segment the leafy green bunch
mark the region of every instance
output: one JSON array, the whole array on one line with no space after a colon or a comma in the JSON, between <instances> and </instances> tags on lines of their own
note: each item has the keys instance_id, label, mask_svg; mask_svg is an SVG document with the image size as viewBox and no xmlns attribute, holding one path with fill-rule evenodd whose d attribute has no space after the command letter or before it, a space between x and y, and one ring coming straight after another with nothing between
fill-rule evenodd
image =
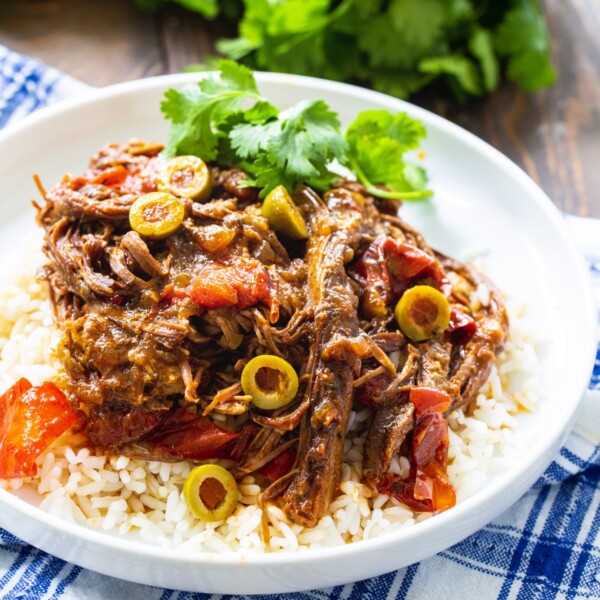
<instances>
[{"instance_id":1,"label":"leafy green bunch","mask_svg":"<svg viewBox=\"0 0 600 600\"><path fill-rule=\"evenodd\" d=\"M458 97L478 96L496 89L502 72L528 92L553 84L555 72L551 62L547 27L538 0L242 0L170 0L211 18L220 15L238 21L239 38L219 41L218 47L221 52L256 69L295 73L368 83L376 89L400 97L406 97L427 86L443 83ZM156 8L168 0L135 0L144 7Z\"/></svg>"},{"instance_id":2,"label":"leafy green bunch","mask_svg":"<svg viewBox=\"0 0 600 600\"><path fill-rule=\"evenodd\" d=\"M225 166L239 166L249 175L244 185L260 187L262 197L280 184L291 191L306 183L318 189L326 188L339 175L335 172L341 166L352 171L371 193L380 197L394 199L418 199L432 194L426 189L427 179L423 169L405 159L405 153L418 147L425 134L423 125L404 113L393 114L384 110L363 111L343 134L336 113L322 100L302 101L281 112L259 92L251 70L231 60L221 60L219 77L210 76L180 90L168 89L161 105L162 113L172 122L166 154L192 154Z\"/></svg>"}]
</instances>

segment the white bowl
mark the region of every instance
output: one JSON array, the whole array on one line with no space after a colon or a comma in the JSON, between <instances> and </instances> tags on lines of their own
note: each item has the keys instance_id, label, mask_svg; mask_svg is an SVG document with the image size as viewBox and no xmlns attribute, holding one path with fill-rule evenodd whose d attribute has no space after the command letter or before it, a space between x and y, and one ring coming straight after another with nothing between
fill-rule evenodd
<instances>
[{"instance_id":1,"label":"white bowl","mask_svg":"<svg viewBox=\"0 0 600 600\"><path fill-rule=\"evenodd\" d=\"M435 248L455 256L469 247L489 248L488 261L491 276L501 288L527 304L530 323L545 333L544 351L540 354L543 400L537 413L519 416L519 425L531 448L518 465L490 481L472 497L436 517L380 538L319 551L259 555L243 559L235 555L194 554L154 547L132 538L114 536L65 522L42 511L22 499L0 490L0 525L31 544L73 563L116 577L147 584L184 590L238 594L282 592L325 587L376 576L429 557L468 536L509 507L528 489L554 457L574 421L578 404L591 372L595 350L595 317L586 268L567 234L559 212L534 182L508 159L471 134L437 116L399 100L356 87L309 78L271 74L256 75L262 92L282 109L301 99L325 99L348 124L360 110L382 108L409 113L425 122L428 132L425 163L436 195L432 201L405 205L402 215L421 230ZM130 136L165 141L168 128L158 109L165 89L198 80L198 75L177 75L137 81L111 87L42 111L0 133L0 185L3 201L0 205L0 255L6 257L21 235L35 228L29 200L37 195L31 177L36 172L47 185L52 185L66 172L82 172L93 152L107 141L126 141Z\"/></svg>"}]
</instances>

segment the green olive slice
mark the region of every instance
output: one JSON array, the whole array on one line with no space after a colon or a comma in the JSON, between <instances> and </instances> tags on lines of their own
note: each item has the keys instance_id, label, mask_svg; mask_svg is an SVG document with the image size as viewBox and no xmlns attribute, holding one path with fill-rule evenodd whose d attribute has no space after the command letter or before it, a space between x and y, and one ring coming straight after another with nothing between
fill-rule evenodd
<instances>
[{"instance_id":1,"label":"green olive slice","mask_svg":"<svg viewBox=\"0 0 600 600\"><path fill-rule=\"evenodd\" d=\"M288 362L281 358L273 355L260 355L251 359L242 371L241 383L244 393L252 397L252 401L258 408L269 410L280 408L289 403L296 395L298 388L298 378L295 370Z\"/></svg>"},{"instance_id":2,"label":"green olive slice","mask_svg":"<svg viewBox=\"0 0 600 600\"><path fill-rule=\"evenodd\" d=\"M448 326L450 319L450 307L447 298L439 291L431 286L423 285L418 285L405 291L395 307L395 317L402 332L413 341L424 341L442 333Z\"/></svg>"},{"instance_id":3,"label":"green olive slice","mask_svg":"<svg viewBox=\"0 0 600 600\"><path fill-rule=\"evenodd\" d=\"M239 498L239 491L235 480L229 471L219 465L205 464L194 468L186 478L183 489L184 498L189 508L196 517L208 522L220 521L225 519L234 512Z\"/></svg>"},{"instance_id":4,"label":"green olive slice","mask_svg":"<svg viewBox=\"0 0 600 600\"><path fill-rule=\"evenodd\" d=\"M208 199L212 190L212 180L210 171L206 163L196 156L190 155L178 156L168 159L162 168L157 179L157 188L161 191L167 192L182 198L190 198L199 201L203 201Z\"/></svg>"},{"instance_id":5,"label":"green olive slice","mask_svg":"<svg viewBox=\"0 0 600 600\"><path fill-rule=\"evenodd\" d=\"M305 221L286 189L283 185L279 185L270 192L263 201L262 208L263 216L268 220L269 224L274 231L279 234L290 239L304 239L308 237L308 234Z\"/></svg>"},{"instance_id":6,"label":"green olive slice","mask_svg":"<svg viewBox=\"0 0 600 600\"><path fill-rule=\"evenodd\" d=\"M184 219L185 210L181 201L173 195L163 192L152 192L141 196L135 200L130 209L129 220L131 228L142 236L153 239L162 239L174 233L180 226Z\"/></svg>"}]
</instances>

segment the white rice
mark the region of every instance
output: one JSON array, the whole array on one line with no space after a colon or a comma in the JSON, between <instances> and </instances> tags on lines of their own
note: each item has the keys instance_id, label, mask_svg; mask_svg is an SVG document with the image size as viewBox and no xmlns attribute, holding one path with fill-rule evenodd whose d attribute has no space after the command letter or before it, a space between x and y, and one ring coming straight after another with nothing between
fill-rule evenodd
<instances>
[{"instance_id":1,"label":"white rice","mask_svg":"<svg viewBox=\"0 0 600 600\"><path fill-rule=\"evenodd\" d=\"M366 409L352 413L345 451L340 492L316 527L309 529L290 522L279 507L267 506L271 542L266 549L261 536L261 510L257 505L260 488L252 476L245 477L239 484L240 502L233 515L223 522L207 523L195 518L188 509L182 494L183 483L193 464L187 462L164 463L97 454L81 446L82 440L71 438L68 445L52 448L39 458L37 477L26 480L0 481L0 487L14 491L25 485L38 491L41 508L64 519L103 531L132 535L153 545L199 552L251 554L272 551L305 551L373 538L411 525L432 516L426 513L415 513L396 500L383 494L370 499L367 488L361 484L362 454L370 411ZM517 412L535 410L540 390L536 375L538 368L535 346L523 321L524 309L509 305L511 331L509 341L472 406L454 412L449 417L450 441L448 474L457 491L458 503L476 493L490 477L506 470L517 461L523 447L518 434ZM45 287L35 280L35 272L43 260L36 241L24 245L19 264L12 264L12 274L3 273L0 290L0 391L5 390L20 377L27 377L34 385L58 376L61 370L54 351L61 334L54 325ZM393 460L390 471L400 474L408 474L408 460L402 457ZM489 301L489 290L480 285L471 300L486 305Z\"/></svg>"}]
</instances>

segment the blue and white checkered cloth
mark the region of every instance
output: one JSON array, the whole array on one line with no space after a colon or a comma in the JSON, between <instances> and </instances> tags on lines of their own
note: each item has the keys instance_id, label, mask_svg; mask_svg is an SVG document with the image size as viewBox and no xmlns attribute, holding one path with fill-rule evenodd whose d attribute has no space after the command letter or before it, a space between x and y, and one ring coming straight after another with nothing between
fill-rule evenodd
<instances>
[{"instance_id":1,"label":"blue and white checkered cloth","mask_svg":"<svg viewBox=\"0 0 600 600\"><path fill-rule=\"evenodd\" d=\"M324 590L289 595L290 600L368 600L416 598L453 600L478 599L527 600L600 598L600 349L581 418L559 455L532 489L509 510L489 525L464 541L425 561L377 578ZM225 597L171 591L125 582L74 566L34 548L0 529L0 598L92 600L107 598L138 600L207 600ZM35 60L16 54L0 46L0 127L50 103L86 90L86 86ZM588 260L600 308L600 221L568 217L567 221Z\"/></svg>"}]
</instances>

